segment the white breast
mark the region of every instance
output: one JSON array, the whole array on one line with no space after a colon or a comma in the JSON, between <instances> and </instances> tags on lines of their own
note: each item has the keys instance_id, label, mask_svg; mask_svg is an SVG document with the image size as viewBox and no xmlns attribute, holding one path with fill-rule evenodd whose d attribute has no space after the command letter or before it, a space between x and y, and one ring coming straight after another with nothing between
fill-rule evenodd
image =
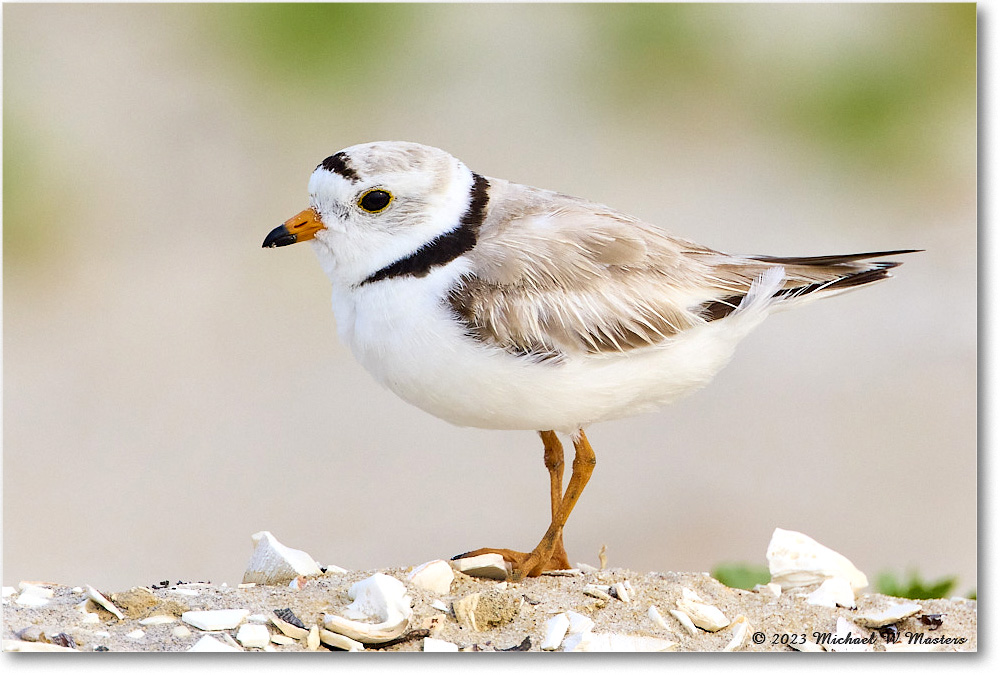
<instances>
[{"instance_id":1,"label":"white breast","mask_svg":"<svg viewBox=\"0 0 1000 675\"><path fill-rule=\"evenodd\" d=\"M465 263L461 258L420 278L398 278L367 285L346 293L335 292L334 305L339 332L361 364L380 382L409 403L456 425L500 429L572 431L598 421L646 412L703 386L728 361L738 340L764 317L737 314L688 331L663 346L618 354L569 358L562 363L534 362L485 345L465 335L459 322L455 321L444 298ZM732 325L741 320L747 325Z\"/></svg>"}]
</instances>

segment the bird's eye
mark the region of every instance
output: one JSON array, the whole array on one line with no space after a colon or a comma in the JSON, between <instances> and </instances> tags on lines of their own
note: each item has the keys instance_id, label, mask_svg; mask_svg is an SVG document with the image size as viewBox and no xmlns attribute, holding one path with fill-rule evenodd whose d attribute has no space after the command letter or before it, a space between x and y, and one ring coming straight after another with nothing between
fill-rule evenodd
<instances>
[{"instance_id":1,"label":"bird's eye","mask_svg":"<svg viewBox=\"0 0 1000 675\"><path fill-rule=\"evenodd\" d=\"M375 188L365 191L357 202L359 207L368 212L373 213L378 213L386 209L393 199L393 195L385 190Z\"/></svg>"}]
</instances>

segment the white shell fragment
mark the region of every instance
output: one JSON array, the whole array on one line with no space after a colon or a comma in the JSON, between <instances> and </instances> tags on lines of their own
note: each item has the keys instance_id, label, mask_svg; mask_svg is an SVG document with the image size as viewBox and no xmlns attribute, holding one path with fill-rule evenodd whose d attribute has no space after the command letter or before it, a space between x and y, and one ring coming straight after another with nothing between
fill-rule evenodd
<instances>
[{"instance_id":1,"label":"white shell fragment","mask_svg":"<svg viewBox=\"0 0 1000 675\"><path fill-rule=\"evenodd\" d=\"M286 646L295 643L294 639L288 636L280 633L270 635L270 641L275 644Z\"/></svg>"},{"instance_id":2,"label":"white shell fragment","mask_svg":"<svg viewBox=\"0 0 1000 675\"><path fill-rule=\"evenodd\" d=\"M847 580L842 577L832 577L827 579L814 591L806 596L806 602L810 604L829 607L839 606L846 608L855 608L856 604L854 591Z\"/></svg>"},{"instance_id":3,"label":"white shell fragment","mask_svg":"<svg viewBox=\"0 0 1000 675\"><path fill-rule=\"evenodd\" d=\"M565 613L569 620L569 628L568 632L570 635L588 632L594 628L595 624L593 620L586 616L574 611L569 611Z\"/></svg>"},{"instance_id":4,"label":"white shell fragment","mask_svg":"<svg viewBox=\"0 0 1000 675\"><path fill-rule=\"evenodd\" d=\"M511 572L511 565L499 554L491 553L465 558L460 558L449 562L455 570L466 574L470 576L500 580L506 580Z\"/></svg>"},{"instance_id":5,"label":"white shell fragment","mask_svg":"<svg viewBox=\"0 0 1000 675\"><path fill-rule=\"evenodd\" d=\"M116 616L119 620L123 620L124 616L120 610L99 592L90 585L86 585L87 595L91 600Z\"/></svg>"},{"instance_id":6,"label":"white shell fragment","mask_svg":"<svg viewBox=\"0 0 1000 675\"><path fill-rule=\"evenodd\" d=\"M51 595L51 589L40 589L37 593L34 589L38 587L32 587L27 590L22 590L15 600L15 603L24 607L40 607L47 604ZM49 591L49 595L45 595L44 591Z\"/></svg>"},{"instance_id":7,"label":"white shell fragment","mask_svg":"<svg viewBox=\"0 0 1000 675\"><path fill-rule=\"evenodd\" d=\"M343 612L346 617L359 620L376 620L380 622L396 622L401 618L411 615L411 599L406 593L406 586L397 579L381 573L377 573L372 576L353 584L347 594L353 601Z\"/></svg>"},{"instance_id":8,"label":"white shell fragment","mask_svg":"<svg viewBox=\"0 0 1000 675\"><path fill-rule=\"evenodd\" d=\"M740 649L746 641L750 626L748 620L744 615L740 615L732 622L733 632L733 636L729 643L723 648L723 651L734 651Z\"/></svg>"},{"instance_id":9,"label":"white shell fragment","mask_svg":"<svg viewBox=\"0 0 1000 675\"><path fill-rule=\"evenodd\" d=\"M682 587L682 597L676 601L677 607L687 615L695 626L711 632L717 631L728 626L730 622L723 612L714 606L704 602L698 595L689 589Z\"/></svg>"},{"instance_id":10,"label":"white shell fragment","mask_svg":"<svg viewBox=\"0 0 1000 675\"><path fill-rule=\"evenodd\" d=\"M320 637L320 628L316 625L312 625L309 630L305 640L307 649L311 651L317 651L320 645L321 638Z\"/></svg>"},{"instance_id":11,"label":"white shell fragment","mask_svg":"<svg viewBox=\"0 0 1000 675\"><path fill-rule=\"evenodd\" d=\"M326 629L320 628L318 632L319 639L322 643L335 648L353 652L364 651L364 644L347 636Z\"/></svg>"},{"instance_id":12,"label":"white shell fragment","mask_svg":"<svg viewBox=\"0 0 1000 675\"><path fill-rule=\"evenodd\" d=\"M458 645L450 642L430 637L425 637L423 640L422 647L424 652L459 652Z\"/></svg>"},{"instance_id":13,"label":"white shell fragment","mask_svg":"<svg viewBox=\"0 0 1000 675\"><path fill-rule=\"evenodd\" d=\"M630 603L630 597L628 588L624 582L619 582L610 587L613 589L615 595L622 601L626 603Z\"/></svg>"},{"instance_id":14,"label":"white shell fragment","mask_svg":"<svg viewBox=\"0 0 1000 675\"><path fill-rule=\"evenodd\" d=\"M378 573L351 586L348 594L353 601L343 612L349 618L328 614L324 615L324 627L329 630L351 638L365 644L376 644L388 641L400 636L407 629L412 613L410 596L406 595L406 587L401 581L384 574ZM378 623L368 623L357 619L374 619Z\"/></svg>"},{"instance_id":15,"label":"white shell fragment","mask_svg":"<svg viewBox=\"0 0 1000 675\"><path fill-rule=\"evenodd\" d=\"M319 566L305 551L290 548L282 544L268 531L260 531L251 536L254 548L242 580L244 584L253 583L271 585L282 585L300 576L309 576L323 574Z\"/></svg>"},{"instance_id":16,"label":"white shell fragment","mask_svg":"<svg viewBox=\"0 0 1000 675\"><path fill-rule=\"evenodd\" d=\"M262 648L268 645L270 641L270 633L265 625L247 623L241 625L236 635L236 639L244 648Z\"/></svg>"},{"instance_id":17,"label":"white shell fragment","mask_svg":"<svg viewBox=\"0 0 1000 675\"><path fill-rule=\"evenodd\" d=\"M189 637L191 635L191 631L185 626L181 625L174 628L170 633L175 637L181 639Z\"/></svg>"},{"instance_id":18,"label":"white shell fragment","mask_svg":"<svg viewBox=\"0 0 1000 675\"><path fill-rule=\"evenodd\" d=\"M546 623L546 633L540 647L543 651L553 651L559 648L569 629L570 625L570 620L566 613L561 613L549 619Z\"/></svg>"},{"instance_id":19,"label":"white shell fragment","mask_svg":"<svg viewBox=\"0 0 1000 675\"><path fill-rule=\"evenodd\" d=\"M897 603L881 611L875 612L868 612L855 617L855 623L861 626L872 628L879 628L887 625L896 623L921 611L922 609L921 605L914 603Z\"/></svg>"},{"instance_id":20,"label":"white shell fragment","mask_svg":"<svg viewBox=\"0 0 1000 675\"><path fill-rule=\"evenodd\" d=\"M409 617L404 617L396 621L386 621L374 624L344 618L336 615L324 614L324 625L326 629L341 634L365 644L377 644L395 639L404 633L409 623Z\"/></svg>"},{"instance_id":21,"label":"white shell fragment","mask_svg":"<svg viewBox=\"0 0 1000 675\"><path fill-rule=\"evenodd\" d=\"M685 612L671 609L669 612L674 618L678 620L685 629L690 635L698 635L698 630L690 618Z\"/></svg>"},{"instance_id":22,"label":"white shell fragment","mask_svg":"<svg viewBox=\"0 0 1000 675\"><path fill-rule=\"evenodd\" d=\"M782 591L780 584L771 582L767 584L756 584L752 590L757 593L768 594L772 595L776 598L780 597Z\"/></svg>"},{"instance_id":23,"label":"white shell fragment","mask_svg":"<svg viewBox=\"0 0 1000 675\"><path fill-rule=\"evenodd\" d=\"M283 634L296 640L300 640L306 638L308 634L308 630L304 626L300 626L285 620L285 617L289 619L293 618L298 619L288 610L276 610L276 612L283 612L284 619L275 612L268 618Z\"/></svg>"},{"instance_id":24,"label":"white shell fragment","mask_svg":"<svg viewBox=\"0 0 1000 675\"><path fill-rule=\"evenodd\" d=\"M647 613L649 618L659 627L669 630L669 628L663 616L655 605L651 605Z\"/></svg>"},{"instance_id":25,"label":"white shell fragment","mask_svg":"<svg viewBox=\"0 0 1000 675\"><path fill-rule=\"evenodd\" d=\"M243 650L220 641L206 634L187 651L192 652L241 652Z\"/></svg>"},{"instance_id":26,"label":"white shell fragment","mask_svg":"<svg viewBox=\"0 0 1000 675\"><path fill-rule=\"evenodd\" d=\"M439 599L436 599L431 603L431 607L438 610L442 612L448 612L448 606L443 602Z\"/></svg>"},{"instance_id":27,"label":"white shell fragment","mask_svg":"<svg viewBox=\"0 0 1000 675\"><path fill-rule=\"evenodd\" d=\"M609 602L612 598L608 591L610 590L610 586L604 586L593 584L586 584L583 590L584 594Z\"/></svg>"},{"instance_id":28,"label":"white shell fragment","mask_svg":"<svg viewBox=\"0 0 1000 675\"><path fill-rule=\"evenodd\" d=\"M847 558L810 538L802 533L776 528L773 534L767 550L767 556L772 582L780 584L782 590L822 583L828 578L835 577L845 578L855 592L868 586L868 579Z\"/></svg>"},{"instance_id":29,"label":"white shell fragment","mask_svg":"<svg viewBox=\"0 0 1000 675\"><path fill-rule=\"evenodd\" d=\"M229 630L239 625L250 613L248 609L227 609L225 610L195 610L184 612L181 617L182 621L202 630L209 631Z\"/></svg>"},{"instance_id":30,"label":"white shell fragment","mask_svg":"<svg viewBox=\"0 0 1000 675\"><path fill-rule=\"evenodd\" d=\"M447 594L454 579L454 571L449 563L443 560L436 560L422 564L409 573L406 579L418 587L439 594Z\"/></svg>"},{"instance_id":31,"label":"white shell fragment","mask_svg":"<svg viewBox=\"0 0 1000 675\"><path fill-rule=\"evenodd\" d=\"M136 629L126 634L126 637L135 640L141 639L145 636L145 632L140 629Z\"/></svg>"},{"instance_id":32,"label":"white shell fragment","mask_svg":"<svg viewBox=\"0 0 1000 675\"><path fill-rule=\"evenodd\" d=\"M837 618L836 631L830 643L825 646L828 651L841 652L867 652L874 651L873 646L869 641L870 633L841 616Z\"/></svg>"},{"instance_id":33,"label":"white shell fragment","mask_svg":"<svg viewBox=\"0 0 1000 675\"><path fill-rule=\"evenodd\" d=\"M583 572L577 568L567 568L569 569L555 570L545 570L541 572L541 576L571 577L582 576Z\"/></svg>"},{"instance_id":34,"label":"white shell fragment","mask_svg":"<svg viewBox=\"0 0 1000 675\"><path fill-rule=\"evenodd\" d=\"M155 615L138 621L139 624L144 626L155 625L159 625L173 623L177 621L176 617L169 615Z\"/></svg>"}]
</instances>

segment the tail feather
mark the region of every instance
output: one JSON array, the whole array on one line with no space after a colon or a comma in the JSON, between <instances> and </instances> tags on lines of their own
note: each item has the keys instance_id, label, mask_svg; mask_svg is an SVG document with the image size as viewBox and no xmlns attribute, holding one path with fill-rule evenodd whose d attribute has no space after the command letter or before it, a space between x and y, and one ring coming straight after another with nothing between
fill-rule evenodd
<instances>
[{"instance_id":1,"label":"tail feather","mask_svg":"<svg viewBox=\"0 0 1000 675\"><path fill-rule=\"evenodd\" d=\"M919 250L896 250L843 255L804 257L747 256L745 260L766 263L762 271L779 266L785 269L784 287L773 292L771 297L777 300L794 300L807 295L818 296L837 293L885 279L892 275L888 271L903 263L894 261L862 262L873 258L919 252ZM748 295L744 292L706 302L699 307L699 315L707 321L713 321L730 315Z\"/></svg>"}]
</instances>

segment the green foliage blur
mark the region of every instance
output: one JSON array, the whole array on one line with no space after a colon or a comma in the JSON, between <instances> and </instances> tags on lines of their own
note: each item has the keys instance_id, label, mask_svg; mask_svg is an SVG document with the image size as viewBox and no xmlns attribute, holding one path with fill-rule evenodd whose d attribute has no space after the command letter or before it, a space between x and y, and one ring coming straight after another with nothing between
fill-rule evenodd
<instances>
[{"instance_id":1,"label":"green foliage blur","mask_svg":"<svg viewBox=\"0 0 1000 675\"><path fill-rule=\"evenodd\" d=\"M878 575L875 586L876 592L895 597L910 599L931 599L951 597L957 582L957 578L953 576L943 577L934 581L930 581L921 577L916 570L910 570L905 580L894 572L884 571ZM971 591L968 597L975 599L975 591Z\"/></svg>"},{"instance_id":2,"label":"green foliage blur","mask_svg":"<svg viewBox=\"0 0 1000 675\"><path fill-rule=\"evenodd\" d=\"M174 43L183 45L183 58L157 64L165 72L187 73L191 67L222 90L243 92L245 103L288 126L305 114L343 120L367 119L376 111L403 115L418 99L434 100L434 116L443 130L462 126L487 90L511 104L514 116L533 116L536 101L523 98L516 73L507 71L511 53L532 49L551 62L536 67L557 74L545 95L569 99L571 108L595 119L594 127L612 139L628 127L654 139L663 127L690 137L735 133L777 139L787 148L803 147L819 163L841 167L842 172L911 175L937 185L953 161L948 148L953 118L974 119L976 108L976 6L972 4L555 4L489 4L216 3L164 5L151 9L120 5L50 6L36 11L92 13L92 18L128 15L138 36L168 34ZM4 13L4 246L8 259L18 260L57 240L66 212L90 193L75 181L59 181L61 204L46 199L48 170L73 137L72 110L38 112L33 106L31 50L37 48L28 34L7 39L22 7ZM483 143L510 144L500 123ZM73 57L98 69L101 57L81 52ZM92 37L96 55L109 47L98 29Z\"/></svg>"},{"instance_id":3,"label":"green foliage blur","mask_svg":"<svg viewBox=\"0 0 1000 675\"><path fill-rule=\"evenodd\" d=\"M725 585L731 588L750 590L759 584L767 584L770 580L770 573L766 566L735 562L720 564L713 569L711 575Z\"/></svg>"}]
</instances>

